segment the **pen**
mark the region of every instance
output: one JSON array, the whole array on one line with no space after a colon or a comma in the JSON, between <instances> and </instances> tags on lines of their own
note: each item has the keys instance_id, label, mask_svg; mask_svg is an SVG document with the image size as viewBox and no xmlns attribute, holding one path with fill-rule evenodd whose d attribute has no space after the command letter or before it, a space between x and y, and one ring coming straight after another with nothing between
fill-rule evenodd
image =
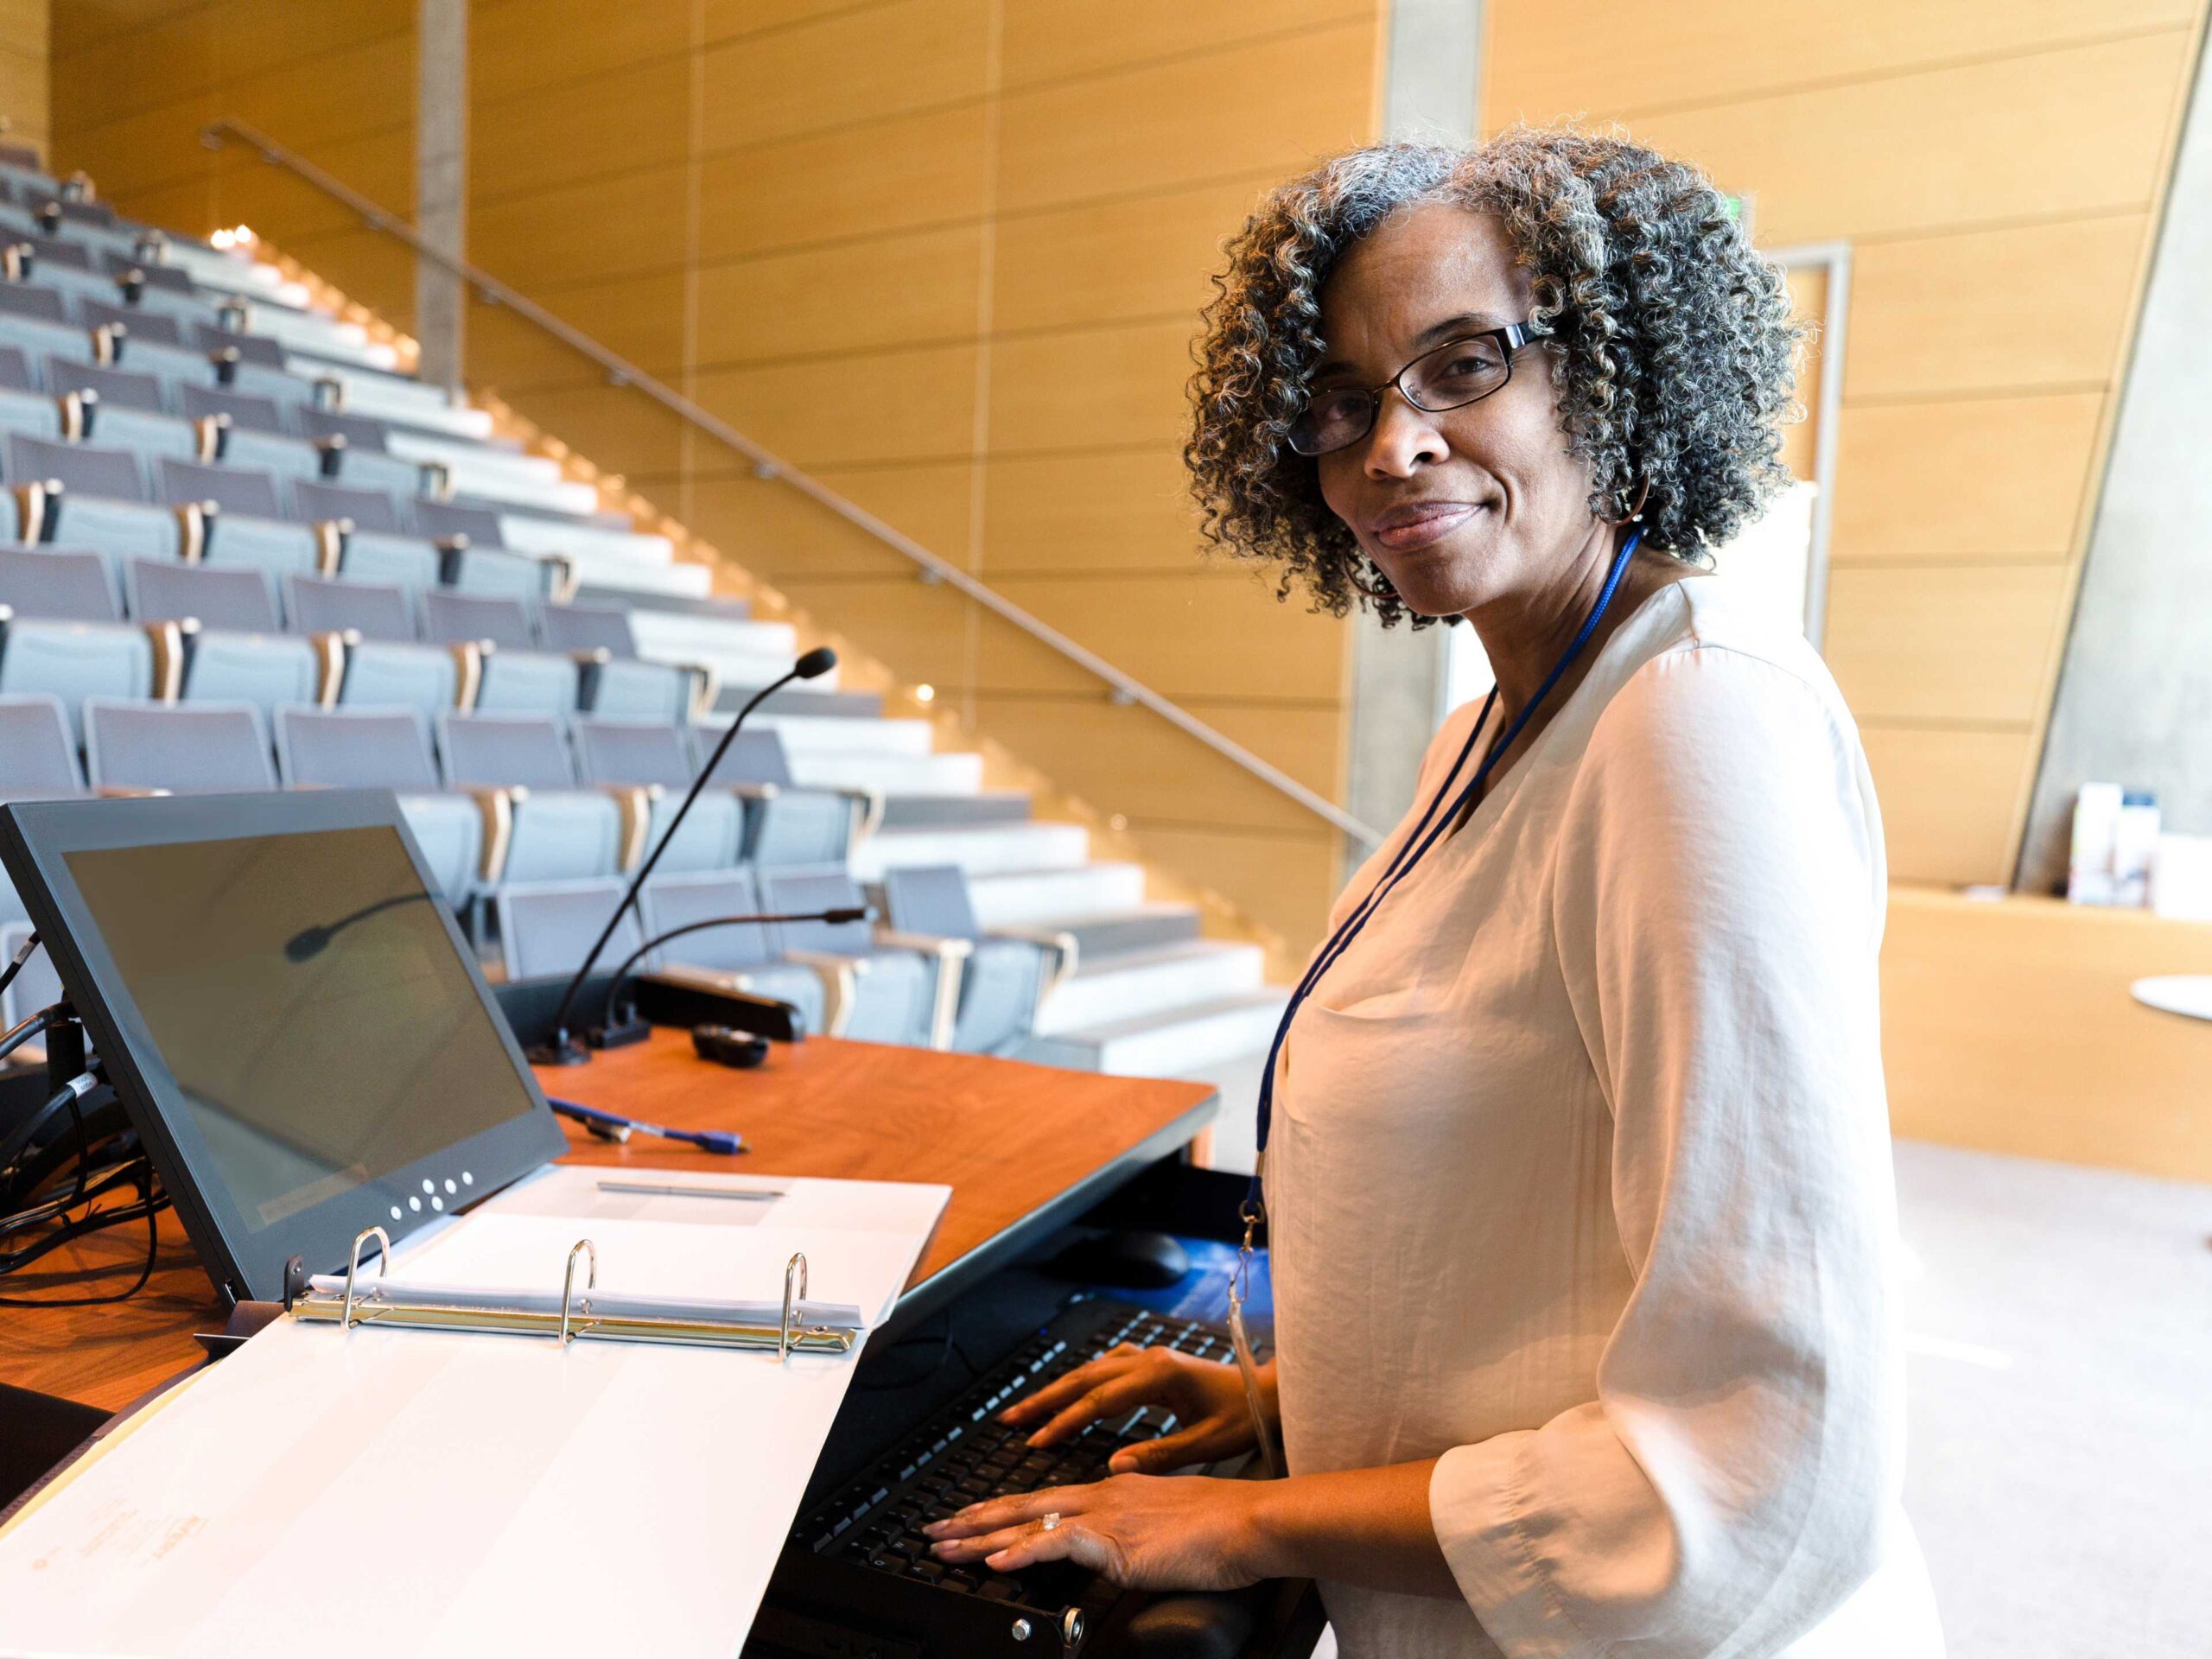
<instances>
[{"instance_id":1,"label":"pen","mask_svg":"<svg viewBox=\"0 0 2212 1659\"><path fill-rule=\"evenodd\" d=\"M760 1201L771 1201L786 1197L785 1189L748 1188L720 1188L614 1179L601 1179L597 1184L600 1192L662 1196L680 1196Z\"/></svg>"}]
</instances>

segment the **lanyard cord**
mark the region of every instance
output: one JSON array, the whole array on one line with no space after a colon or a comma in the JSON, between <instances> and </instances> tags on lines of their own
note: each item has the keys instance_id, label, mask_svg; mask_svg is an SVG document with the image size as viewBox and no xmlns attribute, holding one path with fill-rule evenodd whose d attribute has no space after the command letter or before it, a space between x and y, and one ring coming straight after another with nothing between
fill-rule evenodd
<instances>
[{"instance_id":1,"label":"lanyard cord","mask_svg":"<svg viewBox=\"0 0 2212 1659\"><path fill-rule=\"evenodd\" d=\"M1495 766L1589 641L1609 606L1643 537L1640 528L1631 533L1618 554L1594 605L1567 650L1510 725L1489 748L1477 771L1440 818L1438 813L1497 702L1497 688L1494 685L1462 749L1435 796L1374 887L1319 951L1292 994L1269 1047L1258 1096L1256 1146L1259 1159L1241 1212L1249 1227L1265 1217L1263 1194L1264 1154L1269 1135L1276 1065L1291 1027L1305 1000L1324 974L1344 953L1382 901L1477 797Z\"/></svg>"}]
</instances>

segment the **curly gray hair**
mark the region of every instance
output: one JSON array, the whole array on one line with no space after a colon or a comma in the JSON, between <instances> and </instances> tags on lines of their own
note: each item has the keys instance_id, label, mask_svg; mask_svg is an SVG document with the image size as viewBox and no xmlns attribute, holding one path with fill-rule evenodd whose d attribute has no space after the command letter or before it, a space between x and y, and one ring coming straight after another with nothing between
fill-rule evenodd
<instances>
[{"instance_id":1,"label":"curly gray hair","mask_svg":"<svg viewBox=\"0 0 2212 1659\"><path fill-rule=\"evenodd\" d=\"M1690 560L1731 537L1787 480L1777 424L1794 407L1794 353L1802 334L1778 269L1748 246L1721 194L1697 170L1621 139L1561 129L1517 129L1472 150L1390 143L1346 152L1271 193L1228 245L1229 267L1215 277L1190 389L1195 419L1185 454L1208 538L1230 551L1281 564L1281 594L1302 578L1319 607L1342 616L1357 602L1370 605L1386 625L1413 614L1322 499L1314 461L1292 452L1287 438L1322 352L1319 296L1338 258L1403 207L1444 201L1495 215L1533 280L1536 332L1547 338L1560 426L1592 474L1592 512L1620 520L1640 505L1650 544Z\"/></svg>"}]
</instances>

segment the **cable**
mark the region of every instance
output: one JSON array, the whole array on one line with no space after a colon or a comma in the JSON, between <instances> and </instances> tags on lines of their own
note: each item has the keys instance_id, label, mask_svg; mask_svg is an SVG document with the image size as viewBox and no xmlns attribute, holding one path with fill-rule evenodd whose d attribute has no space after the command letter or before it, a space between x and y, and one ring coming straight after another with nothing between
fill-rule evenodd
<instances>
[{"instance_id":1,"label":"cable","mask_svg":"<svg viewBox=\"0 0 2212 1659\"><path fill-rule=\"evenodd\" d=\"M4 1058L34 1037L47 1030L59 1017L67 1014L68 1006L66 1002L57 1002L35 1013L0 1037L0 1058Z\"/></svg>"},{"instance_id":2,"label":"cable","mask_svg":"<svg viewBox=\"0 0 2212 1659\"><path fill-rule=\"evenodd\" d=\"M3 994L18 975L31 954L37 949L40 944L40 935L34 930L23 942L4 969L0 970L0 994Z\"/></svg>"}]
</instances>

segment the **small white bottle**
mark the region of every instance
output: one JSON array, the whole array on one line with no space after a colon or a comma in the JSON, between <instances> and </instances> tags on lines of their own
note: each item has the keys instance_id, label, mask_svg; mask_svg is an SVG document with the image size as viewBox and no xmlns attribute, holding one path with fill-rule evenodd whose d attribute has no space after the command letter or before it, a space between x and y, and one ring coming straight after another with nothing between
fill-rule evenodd
<instances>
[{"instance_id":1,"label":"small white bottle","mask_svg":"<svg viewBox=\"0 0 2212 1659\"><path fill-rule=\"evenodd\" d=\"M2087 782L2079 787L2073 821L2067 895L2072 903L2108 906L2113 902L2113 856L2124 791L2118 784Z\"/></svg>"},{"instance_id":2,"label":"small white bottle","mask_svg":"<svg viewBox=\"0 0 2212 1659\"><path fill-rule=\"evenodd\" d=\"M2148 791L2130 791L2124 793L2115 827L2113 858L2113 904L2126 907L2144 907L2149 903L2151 872L2156 858L2161 817L2156 796Z\"/></svg>"}]
</instances>

